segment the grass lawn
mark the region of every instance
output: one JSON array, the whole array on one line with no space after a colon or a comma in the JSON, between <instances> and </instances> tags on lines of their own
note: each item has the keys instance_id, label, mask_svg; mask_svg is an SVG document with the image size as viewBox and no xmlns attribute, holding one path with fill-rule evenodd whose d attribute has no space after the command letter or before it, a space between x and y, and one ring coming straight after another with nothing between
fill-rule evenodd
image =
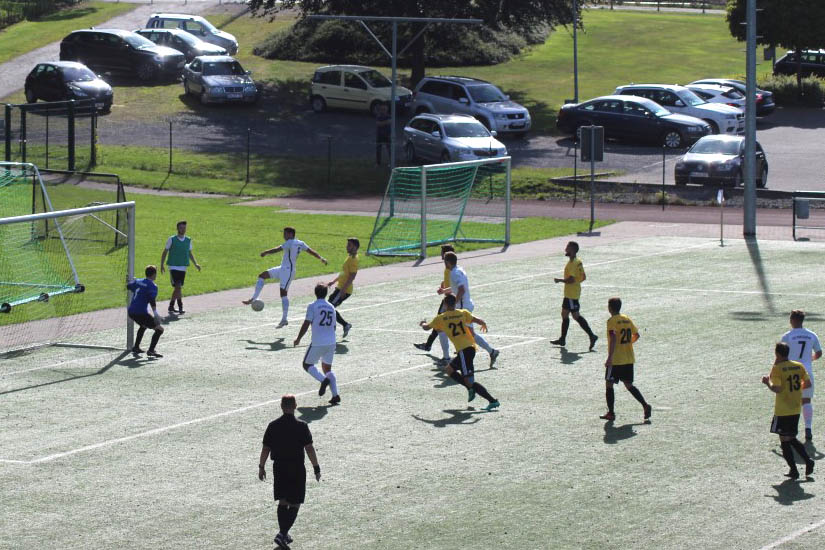
<instances>
[{"instance_id":1,"label":"grass lawn","mask_svg":"<svg viewBox=\"0 0 825 550\"><path fill-rule=\"evenodd\" d=\"M133 9L136 5L125 2L110 2L88 1L43 17L35 21L24 21L10 26L0 32L0 63L5 62L24 53L60 40L72 31L81 28L91 27Z\"/></svg>"}]
</instances>

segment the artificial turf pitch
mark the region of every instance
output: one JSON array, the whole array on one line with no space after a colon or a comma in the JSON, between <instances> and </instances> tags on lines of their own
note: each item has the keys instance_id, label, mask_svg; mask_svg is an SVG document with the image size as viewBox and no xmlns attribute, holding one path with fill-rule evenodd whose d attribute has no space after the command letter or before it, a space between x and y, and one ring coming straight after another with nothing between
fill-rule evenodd
<instances>
[{"instance_id":1,"label":"artificial turf pitch","mask_svg":"<svg viewBox=\"0 0 825 550\"><path fill-rule=\"evenodd\" d=\"M477 377L503 405L494 412L483 412L484 399L466 402L466 391L450 382L414 344L426 338L416 322L431 317L438 305L437 280L426 277L359 287L341 309L355 328L338 345L335 362L343 403L330 408L300 364L306 345L291 347L310 296L292 296L290 326L275 331L281 309L274 284L263 290L267 307L261 314L239 307L186 316L171 324L158 347L166 356L156 361L111 358L59 364L44 350L0 363L0 415L3 419L0 486L3 502L0 548L266 548L277 530L270 482L257 481L257 463L264 427L279 414L278 399L285 392L298 393L299 417L309 422L323 471L322 482L308 481L307 500L292 531L295 548L329 549L486 548L765 548L786 538L776 548L822 548L825 529L820 467L808 482L786 482L777 437L768 432L774 397L759 381L773 362L773 344L787 328L790 309L807 309L806 327L823 334L821 257L825 246L816 243L719 241L690 238L645 238L608 245L585 244L581 252L588 278L583 285L582 312L601 339L590 353L584 333L572 322L566 350L548 343L558 336L561 286L552 284L565 265L561 255L468 268L476 315L489 322L489 343L503 350L494 370L481 350L477 357ZM642 407L617 385L616 423L603 423L606 301L616 294L642 333L636 348L636 384L654 408L651 425L642 424ZM813 458L823 458L815 446L825 446L825 401L815 399Z\"/></svg>"}]
</instances>

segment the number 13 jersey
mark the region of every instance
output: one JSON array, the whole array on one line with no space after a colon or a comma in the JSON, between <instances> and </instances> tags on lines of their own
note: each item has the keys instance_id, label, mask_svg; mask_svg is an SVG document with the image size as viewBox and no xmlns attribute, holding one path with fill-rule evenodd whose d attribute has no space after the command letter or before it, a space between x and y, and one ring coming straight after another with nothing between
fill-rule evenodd
<instances>
[{"instance_id":1,"label":"number 13 jersey","mask_svg":"<svg viewBox=\"0 0 825 550\"><path fill-rule=\"evenodd\" d=\"M445 333L453 344L457 352L470 347L475 347L475 341L472 333L469 328L473 318L472 313L466 310L458 309L459 310L447 311L438 315L428 324L434 329Z\"/></svg>"},{"instance_id":2,"label":"number 13 jersey","mask_svg":"<svg viewBox=\"0 0 825 550\"><path fill-rule=\"evenodd\" d=\"M336 344L335 330L336 320L335 308L325 299L319 299L309 305L307 309L305 320L310 321L312 329L311 343L318 345L332 345Z\"/></svg>"},{"instance_id":3,"label":"number 13 jersey","mask_svg":"<svg viewBox=\"0 0 825 550\"><path fill-rule=\"evenodd\" d=\"M608 342L611 333L615 335L616 341L612 361L612 365L627 365L635 363L635 359L633 347L633 336L639 332L633 321L627 315L621 314L615 314L607 322Z\"/></svg>"},{"instance_id":4,"label":"number 13 jersey","mask_svg":"<svg viewBox=\"0 0 825 550\"><path fill-rule=\"evenodd\" d=\"M805 368L801 363L794 361L787 360L774 364L770 373L770 381L772 385L781 387L781 390L776 394L775 403L775 416L784 416L799 415L801 411L802 390L802 386L809 377Z\"/></svg>"}]
</instances>

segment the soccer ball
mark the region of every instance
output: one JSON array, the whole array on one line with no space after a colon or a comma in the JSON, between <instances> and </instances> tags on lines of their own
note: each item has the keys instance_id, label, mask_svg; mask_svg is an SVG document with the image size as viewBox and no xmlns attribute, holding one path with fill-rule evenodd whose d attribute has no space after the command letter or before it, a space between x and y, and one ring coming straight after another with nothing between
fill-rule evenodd
<instances>
[{"instance_id":1,"label":"soccer ball","mask_svg":"<svg viewBox=\"0 0 825 550\"><path fill-rule=\"evenodd\" d=\"M262 311L264 308L265 303L261 300L257 299L253 300L251 304L251 308L255 311Z\"/></svg>"}]
</instances>

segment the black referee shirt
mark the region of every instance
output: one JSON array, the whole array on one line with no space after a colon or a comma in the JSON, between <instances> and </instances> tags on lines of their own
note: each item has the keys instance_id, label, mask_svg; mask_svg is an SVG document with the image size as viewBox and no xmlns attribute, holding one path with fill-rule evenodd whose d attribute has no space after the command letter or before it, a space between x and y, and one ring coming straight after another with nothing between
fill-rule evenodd
<instances>
[{"instance_id":1,"label":"black referee shirt","mask_svg":"<svg viewBox=\"0 0 825 550\"><path fill-rule=\"evenodd\" d=\"M269 424L263 438L263 445L269 448L272 460L276 462L293 462L304 463L304 447L312 442L312 437L307 423L295 418L294 414L284 414Z\"/></svg>"}]
</instances>

